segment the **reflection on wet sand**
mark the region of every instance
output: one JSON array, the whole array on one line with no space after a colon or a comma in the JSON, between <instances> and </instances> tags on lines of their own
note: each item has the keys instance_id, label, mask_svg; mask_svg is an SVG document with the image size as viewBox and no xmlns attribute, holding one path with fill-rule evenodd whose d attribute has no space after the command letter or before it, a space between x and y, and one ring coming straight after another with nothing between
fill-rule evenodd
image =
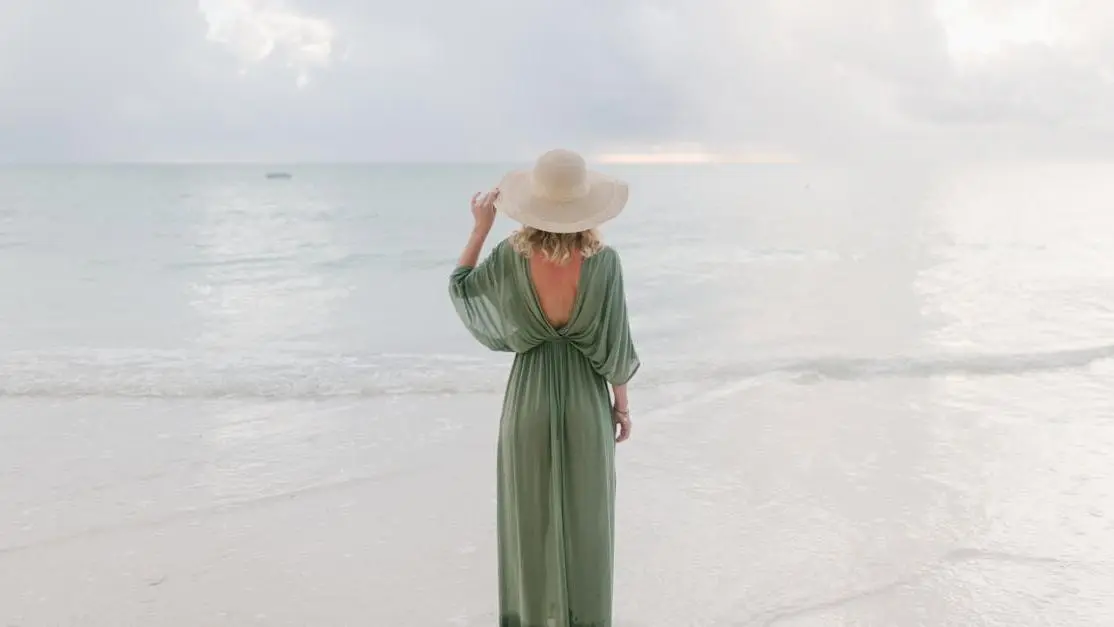
<instances>
[{"instance_id":1,"label":"reflection on wet sand","mask_svg":"<svg viewBox=\"0 0 1114 627\"><path fill-rule=\"evenodd\" d=\"M952 172L933 206L932 236L941 261L919 276L916 290L941 323L928 338L936 353L1030 354L1016 361L1014 370L987 377L941 376L932 379L932 397L938 409L933 422L932 477L962 496L951 506L949 521L956 536L955 547L942 562L952 574L946 578L936 573L908 589L902 600L922 605L941 622L971 615L994 624L1106 625L1114 618L1114 547L1107 524L1114 509L1114 491L1107 457L1114 446L1114 425L1101 417L1114 415L1114 403L1109 394L1109 339L1114 331L1113 300L1095 302L1093 285L1114 281L1114 266L1099 260L1109 254L1102 233L1114 228L1114 218L1102 203L1114 190L1107 177L1087 168L984 167ZM1034 608L1034 599L1057 599Z\"/></svg>"}]
</instances>

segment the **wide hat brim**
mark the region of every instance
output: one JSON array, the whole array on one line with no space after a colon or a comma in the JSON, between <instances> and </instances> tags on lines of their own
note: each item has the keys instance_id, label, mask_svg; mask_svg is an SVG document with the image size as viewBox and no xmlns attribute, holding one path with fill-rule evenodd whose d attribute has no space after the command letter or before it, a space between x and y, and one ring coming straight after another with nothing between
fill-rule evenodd
<instances>
[{"instance_id":1,"label":"wide hat brim","mask_svg":"<svg viewBox=\"0 0 1114 627\"><path fill-rule=\"evenodd\" d=\"M507 173L499 185L499 196L495 204L496 208L513 220L529 227L553 233L574 233L593 229L619 215L626 205L629 195L629 188L626 182L592 171L588 171L586 181L588 188L587 193L576 199L561 201L552 200L535 194L531 170L519 170Z\"/></svg>"}]
</instances>

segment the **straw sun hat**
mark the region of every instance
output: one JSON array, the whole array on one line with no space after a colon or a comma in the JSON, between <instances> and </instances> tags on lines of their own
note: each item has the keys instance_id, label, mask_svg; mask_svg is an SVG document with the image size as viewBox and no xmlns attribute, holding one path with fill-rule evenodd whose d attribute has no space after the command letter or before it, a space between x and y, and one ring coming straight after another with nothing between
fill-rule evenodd
<instances>
[{"instance_id":1,"label":"straw sun hat","mask_svg":"<svg viewBox=\"0 0 1114 627\"><path fill-rule=\"evenodd\" d=\"M532 170L519 170L508 173L499 185L499 195L495 207L512 219L526 226L553 233L573 233L592 229L617 216L623 210L628 198L628 185L624 182L587 169L584 159L578 154L569 150L557 149L548 152L539 157Z\"/></svg>"}]
</instances>

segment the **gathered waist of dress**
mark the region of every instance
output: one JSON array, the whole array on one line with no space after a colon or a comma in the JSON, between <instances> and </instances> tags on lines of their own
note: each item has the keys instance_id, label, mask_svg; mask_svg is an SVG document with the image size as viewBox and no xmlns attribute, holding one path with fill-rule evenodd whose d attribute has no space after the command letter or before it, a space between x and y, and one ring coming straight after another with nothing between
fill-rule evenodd
<instances>
[{"instance_id":1,"label":"gathered waist of dress","mask_svg":"<svg viewBox=\"0 0 1114 627\"><path fill-rule=\"evenodd\" d=\"M531 348L518 353L524 355L539 352L547 348L566 347L570 347L576 350L576 352L580 352L579 348L576 343L570 338L563 336L556 336L546 339L540 342Z\"/></svg>"}]
</instances>

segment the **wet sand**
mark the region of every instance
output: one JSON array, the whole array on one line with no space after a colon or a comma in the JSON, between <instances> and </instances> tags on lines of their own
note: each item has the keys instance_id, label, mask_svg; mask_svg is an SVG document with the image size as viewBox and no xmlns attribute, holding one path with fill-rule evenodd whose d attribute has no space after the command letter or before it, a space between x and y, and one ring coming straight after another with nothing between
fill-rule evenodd
<instances>
[{"instance_id":1,"label":"wet sand","mask_svg":"<svg viewBox=\"0 0 1114 627\"><path fill-rule=\"evenodd\" d=\"M1107 627L1114 623L1114 478L1108 458L1114 447L1114 399L1107 391L1113 367L1097 363L1087 369L1012 376L951 376L843 381L771 379L701 388L691 384L634 390L635 435L621 450L615 620L618 627L774 625L778 627L960 625ZM471 395L261 403L109 399L0 401L5 420L0 427L0 624L7 626L407 625L490 626L495 624L494 444L498 395Z\"/></svg>"}]
</instances>

